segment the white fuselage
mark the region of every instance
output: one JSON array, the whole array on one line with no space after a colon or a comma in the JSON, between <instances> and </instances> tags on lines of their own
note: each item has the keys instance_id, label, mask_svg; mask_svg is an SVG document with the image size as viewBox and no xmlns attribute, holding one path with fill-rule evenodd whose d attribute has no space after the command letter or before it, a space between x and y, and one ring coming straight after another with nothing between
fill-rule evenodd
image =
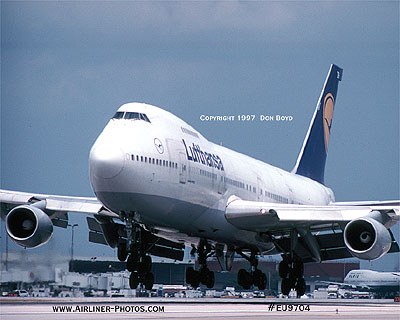
<instances>
[{"instance_id":1,"label":"white fuselage","mask_svg":"<svg viewBox=\"0 0 400 320\"><path fill-rule=\"evenodd\" d=\"M139 103L131 103L122 106L118 112L132 112L145 114L150 121L135 119L111 119L93 146L90 155L90 175L92 187L98 199L108 208L115 212L136 212L139 221L151 227L174 231L175 238L190 237L203 237L217 242L256 246L264 250L272 250L274 246L270 243L260 242L255 239L255 233L238 229L225 220L224 213L228 198L234 195L246 200L282 203L324 205L334 201L333 193L330 189L311 179L288 172L229 149L210 142L189 125L169 112L153 106Z\"/></svg>"},{"instance_id":2,"label":"white fuselage","mask_svg":"<svg viewBox=\"0 0 400 320\"><path fill-rule=\"evenodd\" d=\"M400 272L380 272L369 270L353 270L349 272L344 280L344 283L359 286L368 287L372 289L379 290L387 290L400 291Z\"/></svg>"}]
</instances>

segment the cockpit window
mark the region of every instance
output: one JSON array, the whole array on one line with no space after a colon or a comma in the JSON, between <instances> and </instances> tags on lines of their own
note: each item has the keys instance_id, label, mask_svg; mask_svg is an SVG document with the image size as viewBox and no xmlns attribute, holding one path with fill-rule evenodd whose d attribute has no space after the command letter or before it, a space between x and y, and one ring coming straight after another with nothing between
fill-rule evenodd
<instances>
[{"instance_id":1,"label":"cockpit window","mask_svg":"<svg viewBox=\"0 0 400 320\"><path fill-rule=\"evenodd\" d=\"M138 120L140 119L139 114L140 113L132 112L126 112L124 118L125 119L131 119Z\"/></svg>"},{"instance_id":2,"label":"cockpit window","mask_svg":"<svg viewBox=\"0 0 400 320\"><path fill-rule=\"evenodd\" d=\"M116 113L113 117L113 119L119 119L123 118L124 112L116 112Z\"/></svg>"},{"instance_id":3,"label":"cockpit window","mask_svg":"<svg viewBox=\"0 0 400 320\"><path fill-rule=\"evenodd\" d=\"M147 114L142 113L130 112L126 112L124 118L125 119L142 120L143 120L150 123L150 121L146 115Z\"/></svg>"},{"instance_id":4,"label":"cockpit window","mask_svg":"<svg viewBox=\"0 0 400 320\"><path fill-rule=\"evenodd\" d=\"M147 122L151 123L148 117L144 113L130 112L122 112L118 111L114 116L113 119L120 119L137 120L143 120Z\"/></svg>"},{"instance_id":5,"label":"cockpit window","mask_svg":"<svg viewBox=\"0 0 400 320\"><path fill-rule=\"evenodd\" d=\"M143 121L144 120L150 123L150 121L146 115L147 114L141 114L141 117L143 117Z\"/></svg>"}]
</instances>

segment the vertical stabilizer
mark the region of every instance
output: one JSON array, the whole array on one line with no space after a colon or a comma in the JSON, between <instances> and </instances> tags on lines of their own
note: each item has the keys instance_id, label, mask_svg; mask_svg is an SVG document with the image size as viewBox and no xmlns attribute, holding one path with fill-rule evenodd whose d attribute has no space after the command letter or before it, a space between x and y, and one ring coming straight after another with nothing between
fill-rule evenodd
<instances>
[{"instance_id":1,"label":"vertical stabilizer","mask_svg":"<svg viewBox=\"0 0 400 320\"><path fill-rule=\"evenodd\" d=\"M306 136L295 166L292 172L304 176L308 177L323 184L324 182L324 174L326 159L334 109L339 81L341 82L343 70L336 65L332 64L326 79L312 119Z\"/></svg>"}]
</instances>

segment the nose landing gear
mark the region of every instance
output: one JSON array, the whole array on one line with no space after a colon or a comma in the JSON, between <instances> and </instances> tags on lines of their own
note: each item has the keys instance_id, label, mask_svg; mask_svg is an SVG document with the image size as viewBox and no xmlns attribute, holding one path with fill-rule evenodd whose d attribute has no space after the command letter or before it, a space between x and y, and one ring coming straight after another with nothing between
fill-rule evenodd
<instances>
[{"instance_id":1,"label":"nose landing gear","mask_svg":"<svg viewBox=\"0 0 400 320\"><path fill-rule=\"evenodd\" d=\"M142 238L141 228L134 222L134 213L125 213L121 218L126 224L127 241L119 243L117 254L120 261L126 261L127 270L131 272L129 280L130 288L135 289L141 284L148 290L152 289L154 282L154 276L151 271L152 265L152 260L145 250L145 245Z\"/></svg>"}]
</instances>

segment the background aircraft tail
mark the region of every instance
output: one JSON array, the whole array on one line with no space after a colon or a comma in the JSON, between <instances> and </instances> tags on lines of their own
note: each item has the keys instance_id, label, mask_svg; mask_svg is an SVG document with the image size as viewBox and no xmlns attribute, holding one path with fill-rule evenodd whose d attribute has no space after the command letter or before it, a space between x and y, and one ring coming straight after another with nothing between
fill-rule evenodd
<instances>
[{"instance_id":1,"label":"background aircraft tail","mask_svg":"<svg viewBox=\"0 0 400 320\"><path fill-rule=\"evenodd\" d=\"M293 170L291 171L297 174L308 177L323 184L324 182L324 173L331 127L339 80L341 82L343 70L332 63L326 79L312 119L301 150Z\"/></svg>"}]
</instances>

